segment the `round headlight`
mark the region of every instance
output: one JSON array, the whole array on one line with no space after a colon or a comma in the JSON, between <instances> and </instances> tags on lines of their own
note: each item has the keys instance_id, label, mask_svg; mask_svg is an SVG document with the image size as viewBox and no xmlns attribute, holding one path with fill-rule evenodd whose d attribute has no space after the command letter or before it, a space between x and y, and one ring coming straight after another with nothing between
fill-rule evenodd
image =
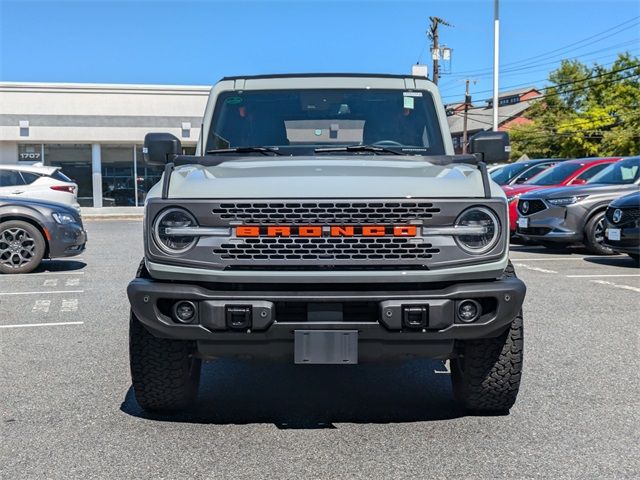
<instances>
[{"instance_id":1,"label":"round headlight","mask_svg":"<svg viewBox=\"0 0 640 480\"><path fill-rule=\"evenodd\" d=\"M197 226L197 221L190 213L185 210L177 208L171 208L163 211L156 217L153 228L153 233L154 239L159 248L165 252L171 254L179 254L187 251L194 246L197 241L198 237L194 236L182 235L179 232L180 228Z\"/></svg>"},{"instance_id":2,"label":"round headlight","mask_svg":"<svg viewBox=\"0 0 640 480\"><path fill-rule=\"evenodd\" d=\"M456 236L456 240L459 246L468 253L477 254L482 254L488 252L497 244L500 234L500 226L499 221L495 213L488 208L480 207L474 207L465 211L456 219L456 227L468 227L469 232Z\"/></svg>"}]
</instances>

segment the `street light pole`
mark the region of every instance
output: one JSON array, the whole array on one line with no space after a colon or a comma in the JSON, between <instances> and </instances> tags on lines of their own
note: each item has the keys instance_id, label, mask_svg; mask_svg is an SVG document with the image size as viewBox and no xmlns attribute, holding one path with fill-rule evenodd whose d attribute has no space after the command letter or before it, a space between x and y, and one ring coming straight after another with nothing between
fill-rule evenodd
<instances>
[{"instance_id":1,"label":"street light pole","mask_svg":"<svg viewBox=\"0 0 640 480\"><path fill-rule=\"evenodd\" d=\"M493 131L498 131L498 123L499 83L499 0L494 0L494 54L493 77Z\"/></svg>"}]
</instances>

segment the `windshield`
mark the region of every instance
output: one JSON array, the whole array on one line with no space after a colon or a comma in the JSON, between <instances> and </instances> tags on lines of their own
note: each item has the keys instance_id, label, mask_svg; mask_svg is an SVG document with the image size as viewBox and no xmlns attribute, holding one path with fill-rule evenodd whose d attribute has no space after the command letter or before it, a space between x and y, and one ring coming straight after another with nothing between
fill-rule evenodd
<instances>
[{"instance_id":1,"label":"windshield","mask_svg":"<svg viewBox=\"0 0 640 480\"><path fill-rule=\"evenodd\" d=\"M587 183L592 184L632 184L636 182L640 176L640 157L635 157L612 164L590 179Z\"/></svg>"},{"instance_id":2,"label":"windshield","mask_svg":"<svg viewBox=\"0 0 640 480\"><path fill-rule=\"evenodd\" d=\"M218 97L207 143L206 150L261 146L266 147L275 147L288 154L307 154L316 148L355 145L377 145L398 150L408 154L435 155L445 155L442 137L432 97L429 92L390 90L357 89L306 90L269 90L224 92Z\"/></svg>"},{"instance_id":3,"label":"windshield","mask_svg":"<svg viewBox=\"0 0 640 480\"><path fill-rule=\"evenodd\" d=\"M493 180L500 185L506 184L512 179L522 173L525 169L530 167L532 165L529 163L514 163L492 172L490 175Z\"/></svg>"},{"instance_id":4,"label":"windshield","mask_svg":"<svg viewBox=\"0 0 640 480\"><path fill-rule=\"evenodd\" d=\"M560 184L568 177L572 175L583 166L583 164L577 163L561 163L555 165L540 173L525 183L531 185L547 186Z\"/></svg>"}]
</instances>

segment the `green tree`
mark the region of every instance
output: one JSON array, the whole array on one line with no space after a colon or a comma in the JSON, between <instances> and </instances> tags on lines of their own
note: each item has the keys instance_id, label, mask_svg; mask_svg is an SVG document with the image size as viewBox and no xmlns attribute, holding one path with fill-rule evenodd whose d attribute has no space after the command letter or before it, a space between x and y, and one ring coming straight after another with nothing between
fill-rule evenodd
<instances>
[{"instance_id":1,"label":"green tree","mask_svg":"<svg viewBox=\"0 0 640 480\"><path fill-rule=\"evenodd\" d=\"M531 158L636 155L640 153L640 60L627 53L619 55L616 61L607 68L595 63L591 68L577 61L563 61L560 67L549 75L550 86L545 89L544 96L529 109L526 116L533 122L515 127L511 131L513 159L525 154Z\"/></svg>"}]
</instances>

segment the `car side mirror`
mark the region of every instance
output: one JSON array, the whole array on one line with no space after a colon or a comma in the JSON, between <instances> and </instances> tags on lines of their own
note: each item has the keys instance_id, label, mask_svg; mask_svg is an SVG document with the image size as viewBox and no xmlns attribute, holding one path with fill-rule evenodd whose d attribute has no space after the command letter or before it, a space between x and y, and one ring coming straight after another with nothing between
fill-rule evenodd
<instances>
[{"instance_id":1,"label":"car side mirror","mask_svg":"<svg viewBox=\"0 0 640 480\"><path fill-rule=\"evenodd\" d=\"M181 142L178 138L171 134L162 132L163 133L149 133L145 135L143 151L144 160L149 164L154 165L163 165L167 163L171 155L179 155L182 151Z\"/></svg>"},{"instance_id":2,"label":"car side mirror","mask_svg":"<svg viewBox=\"0 0 640 480\"><path fill-rule=\"evenodd\" d=\"M569 183L572 185L583 185L587 183L587 180L579 178L576 178Z\"/></svg>"},{"instance_id":3,"label":"car side mirror","mask_svg":"<svg viewBox=\"0 0 640 480\"><path fill-rule=\"evenodd\" d=\"M522 184L526 182L527 180L527 179L523 177L520 177L515 180L515 184Z\"/></svg>"},{"instance_id":4,"label":"car side mirror","mask_svg":"<svg viewBox=\"0 0 640 480\"><path fill-rule=\"evenodd\" d=\"M472 136L469 142L470 152L483 158L480 159L486 163L497 162L503 162L508 160L510 155L511 149L507 132L481 131Z\"/></svg>"}]
</instances>

